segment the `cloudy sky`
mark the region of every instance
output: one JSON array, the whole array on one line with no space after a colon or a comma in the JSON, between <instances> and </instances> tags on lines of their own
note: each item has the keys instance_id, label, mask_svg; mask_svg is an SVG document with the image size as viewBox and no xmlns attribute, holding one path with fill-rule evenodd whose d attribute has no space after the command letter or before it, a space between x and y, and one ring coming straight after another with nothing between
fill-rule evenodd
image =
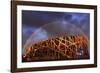
<instances>
[{"instance_id":1,"label":"cloudy sky","mask_svg":"<svg viewBox=\"0 0 100 73\"><path fill-rule=\"evenodd\" d=\"M82 30L89 39L89 31L90 27L89 29L90 25L90 21L89 23L90 17L89 13L78 13L72 12L74 13L68 12L54 12L40 11L33 11L23 10L22 13L22 41L23 45L24 45L27 39L33 34L34 34L35 31L39 28L49 23L51 23L55 21L62 21L60 22L66 21L76 26ZM40 39L42 37L46 37L48 33L44 32L45 29L40 30L41 32L39 35ZM66 28L71 29L74 31L76 30L68 27L65 28L68 29ZM62 24L61 24L62 26L64 25ZM51 28L50 28L51 30L53 29ZM43 36L42 34L43 31ZM36 37L38 37L37 35Z\"/></svg>"}]
</instances>

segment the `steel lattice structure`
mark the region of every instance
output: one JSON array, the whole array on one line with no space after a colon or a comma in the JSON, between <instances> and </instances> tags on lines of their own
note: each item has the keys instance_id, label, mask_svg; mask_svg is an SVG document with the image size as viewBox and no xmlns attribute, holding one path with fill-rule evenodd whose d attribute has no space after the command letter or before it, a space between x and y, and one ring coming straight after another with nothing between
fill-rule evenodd
<instances>
[{"instance_id":1,"label":"steel lattice structure","mask_svg":"<svg viewBox=\"0 0 100 73\"><path fill-rule=\"evenodd\" d=\"M51 38L47 39L49 40L44 40L37 43L33 44L28 48L24 51L26 51L25 55L23 55L23 62L26 61L38 61L53 60L67 60L74 59L72 60L79 59L88 59L89 57L89 52L88 48L89 48L88 44L88 40L83 36L81 35L77 35L75 36L71 35L69 36L65 35L63 36L59 36Z\"/></svg>"}]
</instances>

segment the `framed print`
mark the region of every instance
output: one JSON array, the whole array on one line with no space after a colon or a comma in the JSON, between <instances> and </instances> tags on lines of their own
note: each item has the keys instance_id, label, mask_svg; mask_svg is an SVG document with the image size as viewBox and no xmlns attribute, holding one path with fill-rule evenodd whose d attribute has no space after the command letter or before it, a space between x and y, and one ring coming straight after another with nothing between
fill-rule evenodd
<instances>
[{"instance_id":1,"label":"framed print","mask_svg":"<svg viewBox=\"0 0 100 73\"><path fill-rule=\"evenodd\" d=\"M22 72L35 71L52 70L65 69L84 68L97 67L97 8L96 6L88 5L65 4L55 3L34 2L23 1L11 1L11 72Z\"/></svg>"}]
</instances>

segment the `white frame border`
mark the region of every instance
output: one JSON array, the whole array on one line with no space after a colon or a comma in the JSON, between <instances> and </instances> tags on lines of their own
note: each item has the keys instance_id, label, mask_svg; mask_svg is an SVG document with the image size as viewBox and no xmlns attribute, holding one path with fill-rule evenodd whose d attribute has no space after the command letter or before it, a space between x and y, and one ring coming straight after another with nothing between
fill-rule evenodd
<instances>
[{"instance_id":1,"label":"white frame border","mask_svg":"<svg viewBox=\"0 0 100 73\"><path fill-rule=\"evenodd\" d=\"M57 66L72 65L79 65L90 64L94 64L94 10L92 9L86 9L72 8L62 8L58 7L60 8L54 7L47 7L41 6L43 7L37 6L28 6L18 5L17 8L17 42L18 40L17 45L17 68L24 68L39 67L44 67ZM22 38L21 40L22 32L22 16L21 18L22 14L21 11L23 10L30 10L43 11L47 11L62 12L79 12L86 13L90 13L90 49L91 47L90 52L90 59L88 60L77 60L63 61L52 61L46 62L48 61L44 62L34 62L22 63L22 47L21 49L22 45L21 46Z\"/></svg>"}]
</instances>

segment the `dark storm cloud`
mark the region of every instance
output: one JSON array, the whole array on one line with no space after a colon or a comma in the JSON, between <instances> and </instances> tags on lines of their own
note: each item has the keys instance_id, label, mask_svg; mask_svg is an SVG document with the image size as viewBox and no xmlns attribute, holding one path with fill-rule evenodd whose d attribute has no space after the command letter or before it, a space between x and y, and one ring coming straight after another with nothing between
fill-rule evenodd
<instances>
[{"instance_id":1,"label":"dark storm cloud","mask_svg":"<svg viewBox=\"0 0 100 73\"><path fill-rule=\"evenodd\" d=\"M27 26L35 27L39 27L43 25L51 22L62 18L63 14L63 13L58 14L57 12L51 12L53 13L49 12L35 11L22 11L22 22L23 20L22 24L26 24L26 26L29 25Z\"/></svg>"},{"instance_id":2,"label":"dark storm cloud","mask_svg":"<svg viewBox=\"0 0 100 73\"><path fill-rule=\"evenodd\" d=\"M64 19L69 22L75 25L81 29L87 36L89 39L89 34L90 30L89 32L90 28L89 29L90 25L89 26L90 22L89 19L90 21L90 15L87 13L65 13Z\"/></svg>"},{"instance_id":3,"label":"dark storm cloud","mask_svg":"<svg viewBox=\"0 0 100 73\"><path fill-rule=\"evenodd\" d=\"M35 30L36 30L40 27L46 24L51 23L55 21L65 21L69 22L74 25L81 29L85 34L88 38L89 36L89 31L90 27L89 29L90 25L89 27L90 22L89 21L90 17L88 16L91 16L87 13L76 13L72 12L74 13L68 12L53 12L39 11L27 11L23 10L22 13L22 24L23 28L22 26L23 39L23 43L25 43L25 42L29 37L29 36L33 34ZM74 29L73 29L69 28L74 31L76 30ZM49 29L52 30L52 28ZM44 28L43 30L45 30ZM63 24L62 25L63 27Z\"/></svg>"}]
</instances>

